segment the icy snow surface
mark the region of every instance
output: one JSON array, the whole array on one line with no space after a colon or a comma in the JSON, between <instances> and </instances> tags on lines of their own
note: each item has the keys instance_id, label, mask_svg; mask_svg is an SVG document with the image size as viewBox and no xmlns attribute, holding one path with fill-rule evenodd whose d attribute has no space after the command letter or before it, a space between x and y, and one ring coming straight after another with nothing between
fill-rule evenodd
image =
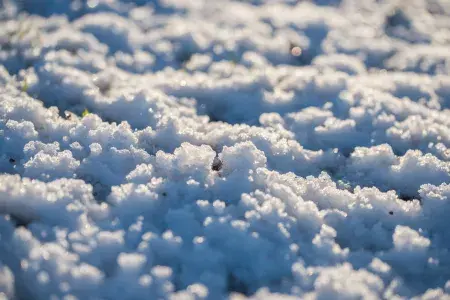
<instances>
[{"instance_id":1,"label":"icy snow surface","mask_svg":"<svg viewBox=\"0 0 450 300\"><path fill-rule=\"evenodd\" d=\"M450 299L450 2L446 0L312 0L308 1L140 0L2 0L0 14L0 299L15 299L257 299Z\"/></svg>"}]
</instances>

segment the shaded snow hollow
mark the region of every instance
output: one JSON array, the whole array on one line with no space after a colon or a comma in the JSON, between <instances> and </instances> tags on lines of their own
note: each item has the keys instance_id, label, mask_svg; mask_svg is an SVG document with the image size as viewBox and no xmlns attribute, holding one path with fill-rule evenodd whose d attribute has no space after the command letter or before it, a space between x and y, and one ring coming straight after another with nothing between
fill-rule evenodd
<instances>
[{"instance_id":1,"label":"shaded snow hollow","mask_svg":"<svg viewBox=\"0 0 450 300\"><path fill-rule=\"evenodd\" d=\"M447 0L378 1L374 0L249 1L113 0L67 1L3 0L0 7L0 299L242 299L450 299L450 27L450 6Z\"/></svg>"}]
</instances>

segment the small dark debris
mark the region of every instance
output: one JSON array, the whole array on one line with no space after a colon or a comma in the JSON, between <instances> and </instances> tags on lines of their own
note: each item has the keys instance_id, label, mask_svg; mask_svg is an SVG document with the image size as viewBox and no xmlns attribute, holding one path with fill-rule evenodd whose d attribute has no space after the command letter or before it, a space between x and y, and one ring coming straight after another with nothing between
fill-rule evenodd
<instances>
[{"instance_id":1,"label":"small dark debris","mask_svg":"<svg viewBox=\"0 0 450 300\"><path fill-rule=\"evenodd\" d=\"M223 162L217 157L219 156L216 156L213 161L212 166L211 165L212 170L217 171L221 170L222 166L223 166Z\"/></svg>"},{"instance_id":2,"label":"small dark debris","mask_svg":"<svg viewBox=\"0 0 450 300\"><path fill-rule=\"evenodd\" d=\"M300 57L302 54L302 48L296 44L291 42L290 41L289 50L291 55L295 57Z\"/></svg>"},{"instance_id":3,"label":"small dark debris","mask_svg":"<svg viewBox=\"0 0 450 300\"><path fill-rule=\"evenodd\" d=\"M389 211L389 214L392 215L394 214L393 211Z\"/></svg>"},{"instance_id":4,"label":"small dark debris","mask_svg":"<svg viewBox=\"0 0 450 300\"><path fill-rule=\"evenodd\" d=\"M9 161L12 165L13 164L17 161L15 159L11 158L10 157Z\"/></svg>"},{"instance_id":5,"label":"small dark debris","mask_svg":"<svg viewBox=\"0 0 450 300\"><path fill-rule=\"evenodd\" d=\"M161 195L165 197L167 196L167 193L166 192L162 192L162 194Z\"/></svg>"},{"instance_id":6,"label":"small dark debris","mask_svg":"<svg viewBox=\"0 0 450 300\"><path fill-rule=\"evenodd\" d=\"M289 53L293 62L299 65L309 65L311 62L314 56L308 49L305 49L298 45L290 41L289 46Z\"/></svg>"}]
</instances>

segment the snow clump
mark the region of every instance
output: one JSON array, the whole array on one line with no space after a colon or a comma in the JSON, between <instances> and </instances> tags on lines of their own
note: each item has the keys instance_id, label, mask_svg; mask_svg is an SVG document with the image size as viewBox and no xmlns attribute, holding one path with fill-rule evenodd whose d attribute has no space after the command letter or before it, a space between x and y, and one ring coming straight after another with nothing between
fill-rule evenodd
<instances>
[{"instance_id":1,"label":"snow clump","mask_svg":"<svg viewBox=\"0 0 450 300\"><path fill-rule=\"evenodd\" d=\"M297 1L165 1L129 0L60 1L4 0L0 6L0 299L417 299L450 299L450 8L446 0L383 1L327 0Z\"/></svg>"}]
</instances>

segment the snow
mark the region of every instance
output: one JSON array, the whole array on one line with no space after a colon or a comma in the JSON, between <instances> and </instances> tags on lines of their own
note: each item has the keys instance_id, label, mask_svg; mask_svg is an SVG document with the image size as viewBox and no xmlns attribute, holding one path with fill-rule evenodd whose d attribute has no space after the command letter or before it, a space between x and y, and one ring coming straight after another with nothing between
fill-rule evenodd
<instances>
[{"instance_id":1,"label":"snow","mask_svg":"<svg viewBox=\"0 0 450 300\"><path fill-rule=\"evenodd\" d=\"M380 1L330 0L175 1L121 0L59 1L4 0L0 5L0 299L435 299L450 299L450 7L447 0Z\"/></svg>"}]
</instances>

